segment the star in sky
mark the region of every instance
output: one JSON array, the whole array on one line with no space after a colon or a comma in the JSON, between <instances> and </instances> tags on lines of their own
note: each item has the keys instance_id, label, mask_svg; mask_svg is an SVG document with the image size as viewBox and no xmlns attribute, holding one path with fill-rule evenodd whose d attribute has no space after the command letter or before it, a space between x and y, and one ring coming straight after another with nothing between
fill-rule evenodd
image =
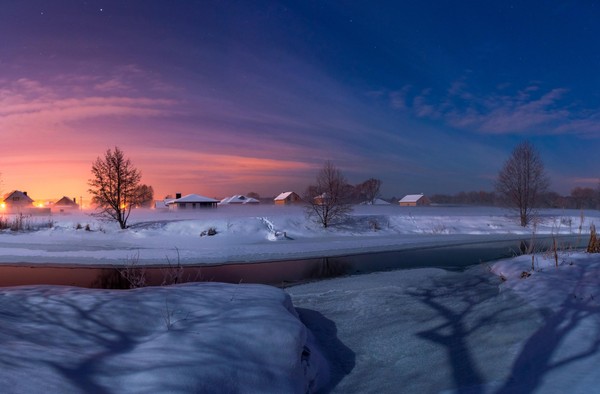
<instances>
[{"instance_id":1,"label":"star in sky","mask_svg":"<svg viewBox=\"0 0 600 394\"><path fill-rule=\"evenodd\" d=\"M594 3L537 2L498 3L426 1L381 3L377 7L361 2L334 3L285 1L240 1L164 2L139 3L114 0L102 3L44 3L39 17L25 1L6 4L0 17L0 128L3 132L1 168L6 188L25 189L44 197L85 194L90 163L109 147L120 146L142 170L145 182L162 195L177 192L222 196L256 191L265 196L306 187L325 160L332 160L354 184L372 177L382 179L384 197L413 193L450 193L466 190L491 190L495 176L515 144L528 138L539 150L550 174L553 189L565 194L574 186L595 186L597 182L600 99L597 72L600 67L600 8ZM110 19L96 18L110 9Z\"/></svg>"}]
</instances>

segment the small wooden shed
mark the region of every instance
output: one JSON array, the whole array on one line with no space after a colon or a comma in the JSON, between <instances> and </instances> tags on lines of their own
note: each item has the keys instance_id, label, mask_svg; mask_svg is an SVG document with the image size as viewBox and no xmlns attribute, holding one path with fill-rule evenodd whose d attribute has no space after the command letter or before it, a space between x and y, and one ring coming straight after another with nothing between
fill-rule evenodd
<instances>
[{"instance_id":1,"label":"small wooden shed","mask_svg":"<svg viewBox=\"0 0 600 394\"><path fill-rule=\"evenodd\" d=\"M423 194L409 194L411 195L407 195L400 200L399 203L400 206L423 206L430 205L430 200Z\"/></svg>"},{"instance_id":2,"label":"small wooden shed","mask_svg":"<svg viewBox=\"0 0 600 394\"><path fill-rule=\"evenodd\" d=\"M302 202L302 200L298 194L292 191L287 191L289 192L284 192L280 194L276 197L274 199L274 203L277 205L286 205L298 203Z\"/></svg>"}]
</instances>

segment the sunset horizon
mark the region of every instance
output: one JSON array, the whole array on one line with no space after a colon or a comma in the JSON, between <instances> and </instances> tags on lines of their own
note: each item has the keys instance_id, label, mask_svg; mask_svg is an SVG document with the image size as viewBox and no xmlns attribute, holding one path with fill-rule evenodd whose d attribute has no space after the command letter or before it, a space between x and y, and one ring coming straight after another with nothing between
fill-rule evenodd
<instances>
[{"instance_id":1,"label":"sunset horizon","mask_svg":"<svg viewBox=\"0 0 600 394\"><path fill-rule=\"evenodd\" d=\"M303 193L325 161L331 160L353 185L374 177L382 180L382 196L389 197L422 192L428 194L483 190L492 192L498 171L516 144L527 139L538 148L551 180L550 189L566 196L573 187L598 187L598 139L600 135L600 97L597 93L598 44L597 7L569 5L555 2L543 8L528 4L385 4L378 7L290 2L187 2L183 3L95 1L77 3L29 1L4 5L0 18L0 109L2 193L20 189L43 201L67 196L87 199L91 164L108 149L119 146L143 174L142 183L153 186L156 200L177 192L219 197L254 192L270 197L289 190Z\"/></svg>"}]
</instances>

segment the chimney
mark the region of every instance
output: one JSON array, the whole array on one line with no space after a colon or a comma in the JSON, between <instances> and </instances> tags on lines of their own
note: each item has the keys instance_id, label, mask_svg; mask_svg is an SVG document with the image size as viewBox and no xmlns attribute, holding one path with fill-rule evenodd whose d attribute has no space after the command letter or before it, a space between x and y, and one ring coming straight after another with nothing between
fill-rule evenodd
<instances>
[{"instance_id":1,"label":"chimney","mask_svg":"<svg viewBox=\"0 0 600 394\"><path fill-rule=\"evenodd\" d=\"M176 193L176 199L180 199L182 197L181 193Z\"/></svg>"},{"instance_id":2,"label":"chimney","mask_svg":"<svg viewBox=\"0 0 600 394\"><path fill-rule=\"evenodd\" d=\"M23 193L26 197L27 195L27 191L24 191Z\"/></svg>"},{"instance_id":3,"label":"chimney","mask_svg":"<svg viewBox=\"0 0 600 394\"><path fill-rule=\"evenodd\" d=\"M75 196L73 199L73 201L76 205L76 201L77 201Z\"/></svg>"}]
</instances>

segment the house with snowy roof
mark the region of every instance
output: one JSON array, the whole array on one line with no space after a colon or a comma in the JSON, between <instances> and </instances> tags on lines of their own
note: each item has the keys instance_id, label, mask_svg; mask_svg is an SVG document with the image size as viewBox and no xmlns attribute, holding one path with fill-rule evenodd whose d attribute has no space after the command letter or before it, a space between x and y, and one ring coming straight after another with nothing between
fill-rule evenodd
<instances>
[{"instance_id":1,"label":"house with snowy roof","mask_svg":"<svg viewBox=\"0 0 600 394\"><path fill-rule=\"evenodd\" d=\"M62 198L55 202L52 206L52 211L55 212L63 213L72 211L76 211L79 209L79 205L76 203L76 199L74 198L72 199L68 197L64 196Z\"/></svg>"},{"instance_id":2,"label":"house with snowy roof","mask_svg":"<svg viewBox=\"0 0 600 394\"><path fill-rule=\"evenodd\" d=\"M175 199L170 199L165 201L165 205L167 205L169 209L174 210L182 210L186 209L190 210L199 209L212 208L216 208L219 200L214 199L196 194L189 194L182 197L181 193L177 193Z\"/></svg>"},{"instance_id":3,"label":"house with snowy roof","mask_svg":"<svg viewBox=\"0 0 600 394\"><path fill-rule=\"evenodd\" d=\"M219 205L240 204L260 204L259 200L255 199L256 198L249 197L242 195L234 195L234 196L223 198L219 203Z\"/></svg>"},{"instance_id":4,"label":"house with snowy roof","mask_svg":"<svg viewBox=\"0 0 600 394\"><path fill-rule=\"evenodd\" d=\"M26 191L14 190L6 194L3 198L2 206L9 212L18 212L29 209L29 208L33 208L33 202L35 201L28 196Z\"/></svg>"},{"instance_id":5,"label":"house with snowy roof","mask_svg":"<svg viewBox=\"0 0 600 394\"><path fill-rule=\"evenodd\" d=\"M400 206L423 206L430 205L430 200L425 196L421 193L422 194L413 194L407 195L400 200L399 203Z\"/></svg>"},{"instance_id":6,"label":"house with snowy roof","mask_svg":"<svg viewBox=\"0 0 600 394\"><path fill-rule=\"evenodd\" d=\"M287 191L289 192L284 192L280 194L274 198L274 203L277 205L286 205L298 203L301 203L302 201L301 197L296 193L292 191Z\"/></svg>"}]
</instances>

